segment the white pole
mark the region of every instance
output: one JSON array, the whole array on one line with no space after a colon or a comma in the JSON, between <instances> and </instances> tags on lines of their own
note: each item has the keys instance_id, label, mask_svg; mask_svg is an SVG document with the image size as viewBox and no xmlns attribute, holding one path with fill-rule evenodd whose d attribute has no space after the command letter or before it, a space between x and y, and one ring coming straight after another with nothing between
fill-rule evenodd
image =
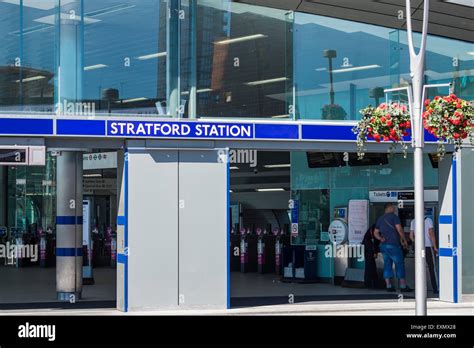
<instances>
[{"instance_id":1,"label":"white pole","mask_svg":"<svg viewBox=\"0 0 474 348\"><path fill-rule=\"evenodd\" d=\"M413 103L410 107L413 113L412 137L414 138L414 180L415 202L415 285L416 315L427 315L427 308L426 267L424 233L424 201L423 160L424 134L424 129L422 119L422 102L424 71L424 60L425 54L428 22L429 4L429 0L424 0L423 26L421 43L419 51L417 55L414 48L412 34L411 11L411 0L406 0L406 10L408 42L410 55L410 70L412 81L413 99Z\"/></svg>"}]
</instances>

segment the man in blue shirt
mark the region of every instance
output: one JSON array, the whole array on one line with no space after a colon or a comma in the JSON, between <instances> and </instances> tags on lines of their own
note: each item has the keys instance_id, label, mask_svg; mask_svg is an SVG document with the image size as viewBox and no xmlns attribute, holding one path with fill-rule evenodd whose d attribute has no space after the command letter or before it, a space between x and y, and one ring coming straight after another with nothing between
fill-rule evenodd
<instances>
[{"instance_id":1,"label":"man in blue shirt","mask_svg":"<svg viewBox=\"0 0 474 348\"><path fill-rule=\"evenodd\" d=\"M405 271L404 256L402 248L407 248L408 244L399 218L395 213L395 206L391 203L387 203L385 206L385 214L378 218L375 226L374 235L380 242L380 249L383 255L384 261L384 275L387 291L392 292L396 290L392 287L391 280L393 276L393 263L395 263L396 275L400 282L400 288L401 292L406 292L413 291L407 285L405 275Z\"/></svg>"}]
</instances>

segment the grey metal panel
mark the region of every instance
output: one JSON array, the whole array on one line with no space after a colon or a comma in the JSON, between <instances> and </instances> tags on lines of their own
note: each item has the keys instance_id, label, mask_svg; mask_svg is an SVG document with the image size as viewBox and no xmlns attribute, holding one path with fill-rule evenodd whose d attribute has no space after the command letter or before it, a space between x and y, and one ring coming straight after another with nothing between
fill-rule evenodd
<instances>
[{"instance_id":1,"label":"grey metal panel","mask_svg":"<svg viewBox=\"0 0 474 348\"><path fill-rule=\"evenodd\" d=\"M179 219L179 284L180 306L187 307L212 307L227 308L227 233L227 197L228 193L227 172L227 164L218 162L218 150L194 151L180 151L179 176L179 196L180 200Z\"/></svg>"},{"instance_id":2,"label":"grey metal panel","mask_svg":"<svg viewBox=\"0 0 474 348\"><path fill-rule=\"evenodd\" d=\"M128 303L129 310L148 309L176 308L178 304L178 204L177 198L178 184L178 151L135 151L129 148L128 165Z\"/></svg>"}]
</instances>

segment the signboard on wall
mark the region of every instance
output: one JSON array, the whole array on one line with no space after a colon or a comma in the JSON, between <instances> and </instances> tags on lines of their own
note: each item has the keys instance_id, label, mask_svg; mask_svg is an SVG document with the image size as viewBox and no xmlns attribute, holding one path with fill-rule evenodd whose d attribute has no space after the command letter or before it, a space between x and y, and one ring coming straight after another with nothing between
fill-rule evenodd
<instances>
[{"instance_id":1,"label":"signboard on wall","mask_svg":"<svg viewBox=\"0 0 474 348\"><path fill-rule=\"evenodd\" d=\"M402 191L369 191L369 198L370 202L378 203L385 202L391 202L395 203L401 201L414 202L414 190L404 190ZM424 190L424 198L426 202L438 202L438 190L433 189Z\"/></svg>"},{"instance_id":2,"label":"signboard on wall","mask_svg":"<svg viewBox=\"0 0 474 348\"><path fill-rule=\"evenodd\" d=\"M91 153L83 155L83 170L104 169L110 169L117 168L117 152L102 152L100 153Z\"/></svg>"},{"instance_id":3,"label":"signboard on wall","mask_svg":"<svg viewBox=\"0 0 474 348\"><path fill-rule=\"evenodd\" d=\"M103 190L115 192L117 188L117 186L116 179L112 178L84 178L83 183L83 193L86 194L94 194L94 191L99 190Z\"/></svg>"},{"instance_id":4,"label":"signboard on wall","mask_svg":"<svg viewBox=\"0 0 474 348\"><path fill-rule=\"evenodd\" d=\"M291 210L291 236L298 236L299 232L299 224L298 226L299 220L299 201L297 200L290 200L289 203L289 207Z\"/></svg>"},{"instance_id":5,"label":"signboard on wall","mask_svg":"<svg viewBox=\"0 0 474 348\"><path fill-rule=\"evenodd\" d=\"M349 200L348 231L348 238L349 244L361 244L365 234L369 226L368 218L369 200Z\"/></svg>"},{"instance_id":6,"label":"signboard on wall","mask_svg":"<svg viewBox=\"0 0 474 348\"><path fill-rule=\"evenodd\" d=\"M45 166L46 150L45 146L0 146L0 165L13 166L25 165L34 166Z\"/></svg>"}]
</instances>

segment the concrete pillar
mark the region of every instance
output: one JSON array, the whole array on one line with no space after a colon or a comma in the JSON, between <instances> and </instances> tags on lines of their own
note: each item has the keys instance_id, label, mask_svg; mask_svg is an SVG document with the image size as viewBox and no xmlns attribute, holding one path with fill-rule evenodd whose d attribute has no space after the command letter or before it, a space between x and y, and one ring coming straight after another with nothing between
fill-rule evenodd
<instances>
[{"instance_id":1,"label":"concrete pillar","mask_svg":"<svg viewBox=\"0 0 474 348\"><path fill-rule=\"evenodd\" d=\"M82 288L83 240L82 211L83 190L82 175L83 169L82 152L62 152L57 158L57 200L56 235L56 287L59 300L73 302L81 297Z\"/></svg>"}]
</instances>

